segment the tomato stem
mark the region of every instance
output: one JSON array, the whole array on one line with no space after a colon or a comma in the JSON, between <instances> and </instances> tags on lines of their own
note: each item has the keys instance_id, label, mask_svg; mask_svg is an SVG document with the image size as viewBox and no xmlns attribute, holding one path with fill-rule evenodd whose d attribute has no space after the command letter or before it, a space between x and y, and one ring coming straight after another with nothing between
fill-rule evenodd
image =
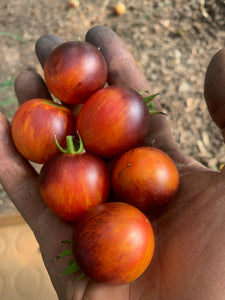
<instances>
[{"instance_id":1,"label":"tomato stem","mask_svg":"<svg viewBox=\"0 0 225 300\"><path fill-rule=\"evenodd\" d=\"M76 281L80 281L79 280L85 277L85 274L82 272L76 279Z\"/></svg>"},{"instance_id":2,"label":"tomato stem","mask_svg":"<svg viewBox=\"0 0 225 300\"><path fill-rule=\"evenodd\" d=\"M68 249L66 250L65 250L60 253L59 254L57 257L58 258L60 258L72 255L72 249Z\"/></svg>"},{"instance_id":3,"label":"tomato stem","mask_svg":"<svg viewBox=\"0 0 225 300\"><path fill-rule=\"evenodd\" d=\"M141 95L145 94L143 93L148 93L150 92L146 89L147 90L143 90L138 93Z\"/></svg>"},{"instance_id":4,"label":"tomato stem","mask_svg":"<svg viewBox=\"0 0 225 300\"><path fill-rule=\"evenodd\" d=\"M76 261L75 260L71 260L71 261L64 271L62 273L63 275L75 273L76 271L80 270L80 268Z\"/></svg>"},{"instance_id":5,"label":"tomato stem","mask_svg":"<svg viewBox=\"0 0 225 300\"><path fill-rule=\"evenodd\" d=\"M84 147L83 142L79 133L77 129L77 133L79 140L79 148L76 153L80 153L84 152Z\"/></svg>"},{"instance_id":6,"label":"tomato stem","mask_svg":"<svg viewBox=\"0 0 225 300\"><path fill-rule=\"evenodd\" d=\"M156 111L154 110L154 106L155 106L153 102L154 98L160 94L158 93L154 93L156 94L153 94L149 96L143 97L143 98L145 102L148 107L150 115L151 114L159 114L166 115L166 113L160 111ZM148 90L144 90L139 93L141 95L143 95L145 93L149 93L149 91Z\"/></svg>"},{"instance_id":7,"label":"tomato stem","mask_svg":"<svg viewBox=\"0 0 225 300\"><path fill-rule=\"evenodd\" d=\"M66 137L67 153L70 154L75 154L76 152L73 140L73 137L69 135Z\"/></svg>"},{"instance_id":8,"label":"tomato stem","mask_svg":"<svg viewBox=\"0 0 225 300\"><path fill-rule=\"evenodd\" d=\"M62 240L61 243L71 244L73 242L70 240Z\"/></svg>"},{"instance_id":9,"label":"tomato stem","mask_svg":"<svg viewBox=\"0 0 225 300\"><path fill-rule=\"evenodd\" d=\"M156 94L153 94L149 96L143 97L146 103L147 104L148 104L153 101L155 97L159 95L159 93L154 93Z\"/></svg>"},{"instance_id":10,"label":"tomato stem","mask_svg":"<svg viewBox=\"0 0 225 300\"><path fill-rule=\"evenodd\" d=\"M84 148L82 140L80 135L78 131L77 132L78 136L79 140L78 139L79 146L78 150L76 150L74 138L73 136L69 135L66 138L66 149L62 148L57 139L56 134L55 137L55 141L58 148L62 153L67 154L80 154L84 152L85 151Z\"/></svg>"},{"instance_id":11,"label":"tomato stem","mask_svg":"<svg viewBox=\"0 0 225 300\"><path fill-rule=\"evenodd\" d=\"M78 271L80 272L80 275L74 279L77 281L78 281L84 277L85 277L85 275L82 271L80 267L74 258L70 260L67 266L62 272L61 274L64 275L66 275L74 273ZM56 259L59 259L67 257L73 255L72 249L66 249L59 253ZM73 241L69 240L63 240L62 243L69 243L69 244Z\"/></svg>"},{"instance_id":12,"label":"tomato stem","mask_svg":"<svg viewBox=\"0 0 225 300\"><path fill-rule=\"evenodd\" d=\"M66 154L67 152L67 150L63 149L60 145L57 139L56 134L55 137L55 141L58 148L61 152Z\"/></svg>"}]
</instances>

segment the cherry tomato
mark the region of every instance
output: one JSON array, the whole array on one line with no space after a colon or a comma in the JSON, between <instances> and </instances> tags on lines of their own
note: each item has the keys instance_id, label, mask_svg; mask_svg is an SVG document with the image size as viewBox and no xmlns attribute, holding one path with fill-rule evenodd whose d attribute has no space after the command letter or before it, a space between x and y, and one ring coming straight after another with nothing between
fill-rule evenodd
<instances>
[{"instance_id":1,"label":"cherry tomato","mask_svg":"<svg viewBox=\"0 0 225 300\"><path fill-rule=\"evenodd\" d=\"M69 41L71 42L66 42L58 46L52 51L48 57L44 67L44 73L47 86L54 95L63 102L71 104L75 104L84 103L87 98L93 93L105 85L107 78L107 66L103 55L92 45L86 42L77 41Z\"/></svg>"},{"instance_id":2,"label":"cherry tomato","mask_svg":"<svg viewBox=\"0 0 225 300\"><path fill-rule=\"evenodd\" d=\"M140 144L147 132L149 127L149 113L148 108L143 98L135 91L129 88L116 86L110 86L102 89L93 94L85 103L82 107L77 119L77 123L76 127L80 134L86 150L104 158L111 158L119 156L126 151Z\"/></svg>"},{"instance_id":3,"label":"cherry tomato","mask_svg":"<svg viewBox=\"0 0 225 300\"><path fill-rule=\"evenodd\" d=\"M104 162L98 157L92 154L84 152L82 146L79 151L75 151L72 145L71 136L67 137L67 150L62 150L66 153L57 154L44 164L41 170L39 178L40 182L40 191L43 199L48 207L57 215L61 218L67 221L74 221L87 210L97 205L106 201L109 194L110 186L111 185L109 172Z\"/></svg>"},{"instance_id":4,"label":"cherry tomato","mask_svg":"<svg viewBox=\"0 0 225 300\"><path fill-rule=\"evenodd\" d=\"M14 143L19 152L26 158L31 161L37 163L45 163L50 157L59 152L54 139L54 135L57 135L58 141L62 144L63 148L66 144L66 136L75 133L75 116L69 109L50 100L40 99L33 99L26 102L19 107L14 116L12 122L11 130Z\"/></svg>"},{"instance_id":5,"label":"cherry tomato","mask_svg":"<svg viewBox=\"0 0 225 300\"><path fill-rule=\"evenodd\" d=\"M152 227L146 216L138 209L128 204L116 202L114 203L106 203L99 205L88 211L80 219L76 225L72 240L72 246L74 258L86 276L96 282L107 284L114 284L118 285L128 283L138 278L148 267L153 256L154 248L154 235Z\"/></svg>"},{"instance_id":6,"label":"cherry tomato","mask_svg":"<svg viewBox=\"0 0 225 300\"><path fill-rule=\"evenodd\" d=\"M122 201L132 204L141 210L146 213L153 213L158 212L167 205L173 199L177 192L179 184L179 174L176 166L172 159L164 152L158 149L150 147L140 147L128 151L119 158L115 164L112 173L112 188L117 198Z\"/></svg>"}]
</instances>

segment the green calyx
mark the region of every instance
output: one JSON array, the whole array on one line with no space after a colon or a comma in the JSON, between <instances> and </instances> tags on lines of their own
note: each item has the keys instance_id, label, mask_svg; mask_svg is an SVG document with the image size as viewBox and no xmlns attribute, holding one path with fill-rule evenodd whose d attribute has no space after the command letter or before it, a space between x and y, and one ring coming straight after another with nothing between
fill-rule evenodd
<instances>
[{"instance_id":1,"label":"green calyx","mask_svg":"<svg viewBox=\"0 0 225 300\"><path fill-rule=\"evenodd\" d=\"M73 259L71 259L68 264L68 265L65 270L60 274L64 275L71 274L81 270L79 266L75 260ZM56 258L57 259L59 259L73 255L72 254L72 249L67 249L58 254L60 255L58 255ZM86 276L85 275L82 271L77 278L76 276L76 280L79 280ZM67 240L65 241L60 241L63 243L71 244L71 240Z\"/></svg>"},{"instance_id":2,"label":"green calyx","mask_svg":"<svg viewBox=\"0 0 225 300\"><path fill-rule=\"evenodd\" d=\"M143 97L143 98L149 110L149 113L152 114L160 114L167 115L163 112L162 112L154 110L154 106L155 106L153 102L154 98L160 94L158 93L156 93L145 97ZM144 93L149 93L149 91L148 90L144 90L139 93L141 96Z\"/></svg>"},{"instance_id":3,"label":"green calyx","mask_svg":"<svg viewBox=\"0 0 225 300\"><path fill-rule=\"evenodd\" d=\"M55 137L55 141L58 148L62 153L67 154L80 154L84 152L85 152L82 140L80 135L78 131L77 132L79 140L76 140L73 136L69 135L66 138L66 149L62 148L57 139L56 134Z\"/></svg>"}]
</instances>

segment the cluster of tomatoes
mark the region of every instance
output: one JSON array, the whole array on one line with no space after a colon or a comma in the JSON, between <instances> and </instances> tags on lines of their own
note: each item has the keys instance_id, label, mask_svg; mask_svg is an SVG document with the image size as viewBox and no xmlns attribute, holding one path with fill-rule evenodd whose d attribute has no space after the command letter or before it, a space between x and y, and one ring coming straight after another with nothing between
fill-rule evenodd
<instances>
[{"instance_id":1,"label":"cluster of tomatoes","mask_svg":"<svg viewBox=\"0 0 225 300\"><path fill-rule=\"evenodd\" d=\"M44 73L47 86L51 92L61 103L45 99L31 99L19 107L14 116L11 127L13 140L17 149L24 157L33 162L43 164L39 176L41 195L47 206L58 216L64 220L75 223L72 252L77 263L86 276L98 282L116 284L123 284L134 280L141 275L148 266L152 258L154 250L154 235L152 227L146 215L159 209L171 201L176 193L179 185L179 177L177 169L171 158L165 153L155 148L141 146L142 142L148 131L150 122L149 105L137 91L126 87L118 86L106 86L107 76L107 65L103 56L98 49L86 42L78 41L64 43L55 48L48 57L44 67ZM76 117L72 109L81 105L78 115ZM114 164L112 170L108 167L113 160Z\"/></svg>"}]
</instances>

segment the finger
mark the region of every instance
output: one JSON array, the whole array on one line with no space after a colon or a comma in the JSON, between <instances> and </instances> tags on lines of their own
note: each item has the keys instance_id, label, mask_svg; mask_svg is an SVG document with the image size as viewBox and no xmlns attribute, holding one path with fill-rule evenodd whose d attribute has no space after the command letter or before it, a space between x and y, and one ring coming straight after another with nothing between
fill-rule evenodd
<instances>
[{"instance_id":1,"label":"finger","mask_svg":"<svg viewBox=\"0 0 225 300\"><path fill-rule=\"evenodd\" d=\"M4 115L0 112L0 177L0 181L3 187L19 211L22 212L24 218L30 223L31 220L36 218L40 214L44 207L43 202L39 194L37 182L38 176L36 172L32 166L18 153L13 144L11 136L11 132L10 125L8 121Z\"/></svg>"},{"instance_id":2,"label":"finger","mask_svg":"<svg viewBox=\"0 0 225 300\"><path fill-rule=\"evenodd\" d=\"M96 26L89 30L86 35L86 41L91 43L100 49L106 60L108 67L108 81L110 85L120 85L127 86L134 89L139 92L146 89L153 93L153 92L146 78L138 65L119 36L110 29L104 26ZM174 160L180 168L184 168L185 165L190 164L188 165L196 164L194 160L183 154L178 146L175 142L172 136L171 131L165 116L161 115L152 115L150 121L150 130L146 140L146 144L152 146L159 148L168 153ZM156 108L157 110L161 110L160 104L155 100Z\"/></svg>"},{"instance_id":3,"label":"finger","mask_svg":"<svg viewBox=\"0 0 225 300\"><path fill-rule=\"evenodd\" d=\"M108 67L109 72L108 75L108 83L111 85L121 85L130 87L140 92L144 90L148 90L151 94L153 92L147 80L136 62L124 43L123 42L118 35L117 35L110 29L106 27L102 26L97 26L92 28L87 32L86 37L86 41L91 43L98 47L104 56L106 60Z\"/></svg>"},{"instance_id":4,"label":"finger","mask_svg":"<svg viewBox=\"0 0 225 300\"><path fill-rule=\"evenodd\" d=\"M63 250L65 250L64 246L60 242L60 241L71 238L73 230L73 225L68 223L68 224L58 218L47 208L42 199L39 190L38 175L29 163L18 153L13 144L10 132L10 124L4 115L0 112L0 182L8 195L33 231L42 251L44 261L46 266L55 286L56 290L63 300L68 282L71 281L74 275L62 278L61 273L67 266L70 258L58 261L55 260L56 256Z\"/></svg>"},{"instance_id":5,"label":"finger","mask_svg":"<svg viewBox=\"0 0 225 300\"><path fill-rule=\"evenodd\" d=\"M104 56L108 66L108 80L107 80L110 85L117 85L126 86L135 89L138 93L144 90L148 90L152 94L153 92L146 78L140 69L138 65L124 43L123 42L118 35L117 35L110 29L106 27L102 26L97 26L92 28L87 32L86 37L86 41L91 43L95 45L101 51ZM151 129L154 125L153 122L158 124L154 129L154 132L158 130L161 131L166 131L172 140L172 138L169 127L164 116L155 116L152 118ZM157 109L161 109L159 104L157 101ZM154 119L157 119L157 122L154 122Z\"/></svg>"},{"instance_id":6,"label":"finger","mask_svg":"<svg viewBox=\"0 0 225 300\"><path fill-rule=\"evenodd\" d=\"M25 71L19 75L15 81L14 87L15 91L19 104L23 104L25 102L30 99L39 98L48 99L52 99L51 95L47 87L45 82L40 75L33 71ZM55 35L45 35L38 39L35 45L35 51L40 64L44 67L45 62L48 56L53 49L63 42L61 38Z\"/></svg>"},{"instance_id":7,"label":"finger","mask_svg":"<svg viewBox=\"0 0 225 300\"><path fill-rule=\"evenodd\" d=\"M212 58L208 66L206 73L204 84L204 94L207 106L210 114L216 125L222 130L223 134L225 133L224 129L225 127L225 47L216 53Z\"/></svg>"},{"instance_id":8,"label":"finger","mask_svg":"<svg viewBox=\"0 0 225 300\"><path fill-rule=\"evenodd\" d=\"M20 155L14 146L11 136L11 129L8 120L1 113L0 118L0 181L2 185L12 201L28 223L33 228L37 218L46 207L40 195L38 185L38 174L28 161ZM30 99L39 98L44 98L51 99L51 96L46 86L44 81L40 75L32 71L25 71L16 78L14 88L20 104L21 104Z\"/></svg>"},{"instance_id":9,"label":"finger","mask_svg":"<svg viewBox=\"0 0 225 300\"><path fill-rule=\"evenodd\" d=\"M23 71L16 79L14 85L15 92L19 103L20 105L27 101L28 100L36 98L40 98L52 100L51 94L50 93L44 81L40 75L33 71Z\"/></svg>"},{"instance_id":10,"label":"finger","mask_svg":"<svg viewBox=\"0 0 225 300\"><path fill-rule=\"evenodd\" d=\"M15 81L14 86L16 96L20 105L27 101L31 99L38 98L53 100L51 95L45 82L41 76L37 72L27 70L18 75ZM62 40L58 37L51 35L41 37L38 41L36 45L36 52L39 59L44 66L45 59L49 54ZM80 110L82 105L70 105L64 103L65 107L66 106L77 116Z\"/></svg>"},{"instance_id":11,"label":"finger","mask_svg":"<svg viewBox=\"0 0 225 300\"><path fill-rule=\"evenodd\" d=\"M46 35L44 36L43 36L36 42L35 47L36 55L39 61L42 66L42 68L44 68L45 60L46 62L47 58L53 49L62 43L63 41L61 38L55 35ZM82 105L72 105L64 103L63 105L67 106L70 110L72 110L75 115L76 116L77 116L80 110ZM45 87L47 88L46 84Z\"/></svg>"},{"instance_id":12,"label":"finger","mask_svg":"<svg viewBox=\"0 0 225 300\"><path fill-rule=\"evenodd\" d=\"M36 55L42 67L43 68L44 68L45 60L46 62L47 58L53 49L62 43L64 41L58 36L49 34L39 38L35 45L35 49Z\"/></svg>"},{"instance_id":13,"label":"finger","mask_svg":"<svg viewBox=\"0 0 225 300\"><path fill-rule=\"evenodd\" d=\"M67 266L70 258L63 260L55 260L55 258L64 248L60 241L66 239L70 239L73 231L73 225L65 223L57 217L48 209L40 195L38 174L25 158L22 157L16 149L12 141L10 124L4 115L0 112L0 182L7 193L13 202L33 231L40 245L44 261L60 299L64 299L67 292L66 289L69 283L72 279L74 275L68 276L63 278L59 275ZM48 93L41 77L33 72L29 72L18 77L15 89L21 104L26 101L33 98L39 98L44 95L45 99ZM29 85L33 85L30 90Z\"/></svg>"}]
</instances>

